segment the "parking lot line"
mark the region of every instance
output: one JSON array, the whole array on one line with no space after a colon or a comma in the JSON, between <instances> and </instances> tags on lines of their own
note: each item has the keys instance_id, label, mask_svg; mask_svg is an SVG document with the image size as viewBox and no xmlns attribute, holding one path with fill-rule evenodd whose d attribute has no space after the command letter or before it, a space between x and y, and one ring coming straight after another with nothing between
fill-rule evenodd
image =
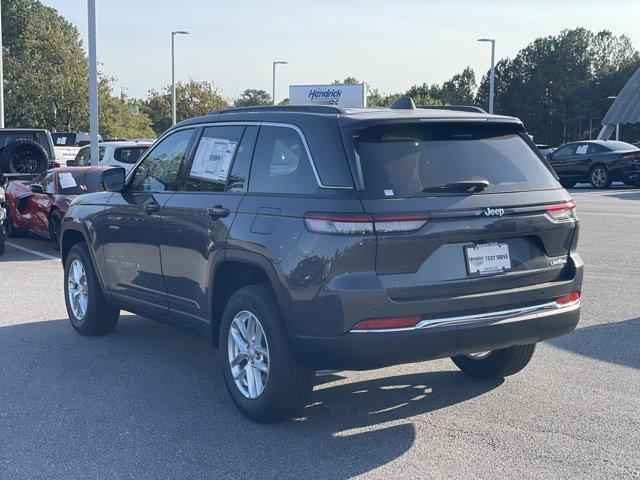
<instances>
[{"instance_id":1,"label":"parking lot line","mask_svg":"<svg viewBox=\"0 0 640 480\"><path fill-rule=\"evenodd\" d=\"M5 245L21 250L46 259L53 260L59 260L59 257L54 256L50 255L18 245L11 242L5 242Z\"/></svg>"}]
</instances>

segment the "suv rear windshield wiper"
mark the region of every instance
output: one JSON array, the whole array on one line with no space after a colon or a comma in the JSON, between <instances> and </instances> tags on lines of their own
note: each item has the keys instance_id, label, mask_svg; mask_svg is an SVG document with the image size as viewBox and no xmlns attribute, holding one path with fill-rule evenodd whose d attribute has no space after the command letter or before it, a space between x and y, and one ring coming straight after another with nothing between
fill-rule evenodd
<instances>
[{"instance_id":1,"label":"suv rear windshield wiper","mask_svg":"<svg viewBox=\"0 0 640 480\"><path fill-rule=\"evenodd\" d=\"M470 193L468 194L477 193L483 191L491 184L486 180L478 180L476 181L462 181L447 183L426 187L420 191L423 193L441 192L464 193Z\"/></svg>"}]
</instances>

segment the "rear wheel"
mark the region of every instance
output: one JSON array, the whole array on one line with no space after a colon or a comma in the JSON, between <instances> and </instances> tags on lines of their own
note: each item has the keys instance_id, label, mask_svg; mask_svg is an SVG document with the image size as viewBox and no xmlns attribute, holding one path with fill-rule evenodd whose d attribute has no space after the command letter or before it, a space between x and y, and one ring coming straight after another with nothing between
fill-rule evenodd
<instances>
[{"instance_id":1,"label":"rear wheel","mask_svg":"<svg viewBox=\"0 0 640 480\"><path fill-rule=\"evenodd\" d=\"M244 415L257 422L271 422L290 417L300 410L313 387L315 372L302 364L291 355L287 333L282 321L282 316L270 288L265 285L250 285L235 292L228 302L221 321L219 347L225 384L235 404Z\"/></svg>"},{"instance_id":2,"label":"rear wheel","mask_svg":"<svg viewBox=\"0 0 640 480\"><path fill-rule=\"evenodd\" d=\"M460 370L473 377L487 379L499 379L517 373L526 367L533 355L536 344L526 344L492 351L480 352L472 354L466 354L452 357L452 360Z\"/></svg>"},{"instance_id":3,"label":"rear wheel","mask_svg":"<svg viewBox=\"0 0 640 480\"><path fill-rule=\"evenodd\" d=\"M605 167L601 165L597 165L590 170L589 176L590 184L595 188L602 189L609 188L612 182L610 175L608 171Z\"/></svg>"},{"instance_id":4,"label":"rear wheel","mask_svg":"<svg viewBox=\"0 0 640 480\"><path fill-rule=\"evenodd\" d=\"M26 236L27 232L16 228L15 227L12 216L9 209L7 209L7 216L4 223L6 235L9 237L14 238L22 237Z\"/></svg>"},{"instance_id":5,"label":"rear wheel","mask_svg":"<svg viewBox=\"0 0 640 480\"><path fill-rule=\"evenodd\" d=\"M105 334L111 332L116 326L119 316L119 309L104 298L88 249L84 243L79 243L72 247L65 261L64 272L64 282L65 302L70 321L74 329L83 335L89 336Z\"/></svg>"},{"instance_id":6,"label":"rear wheel","mask_svg":"<svg viewBox=\"0 0 640 480\"><path fill-rule=\"evenodd\" d=\"M2 228L0 224L0 255L4 254L5 248L5 238L4 234L1 229Z\"/></svg>"},{"instance_id":7,"label":"rear wheel","mask_svg":"<svg viewBox=\"0 0 640 480\"><path fill-rule=\"evenodd\" d=\"M49 233L50 239L52 246L55 250L60 250L60 231L61 221L60 214L57 210L51 213L49 220Z\"/></svg>"}]
</instances>

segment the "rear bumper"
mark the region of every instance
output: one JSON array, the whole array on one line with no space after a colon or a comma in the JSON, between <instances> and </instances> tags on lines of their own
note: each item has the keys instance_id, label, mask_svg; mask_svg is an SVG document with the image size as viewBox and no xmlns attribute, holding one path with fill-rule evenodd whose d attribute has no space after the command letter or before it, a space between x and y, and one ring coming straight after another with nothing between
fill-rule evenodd
<instances>
[{"instance_id":1,"label":"rear bumper","mask_svg":"<svg viewBox=\"0 0 640 480\"><path fill-rule=\"evenodd\" d=\"M359 370L377 368L396 364L416 362L454 356L460 354L505 348L516 345L528 344L563 335L573 330L579 321L580 301L561 307L552 302L519 308L453 317L426 318L415 327L380 331L351 331L339 336L325 337L291 334L291 342L294 355L303 362L316 369L346 369Z\"/></svg>"}]
</instances>

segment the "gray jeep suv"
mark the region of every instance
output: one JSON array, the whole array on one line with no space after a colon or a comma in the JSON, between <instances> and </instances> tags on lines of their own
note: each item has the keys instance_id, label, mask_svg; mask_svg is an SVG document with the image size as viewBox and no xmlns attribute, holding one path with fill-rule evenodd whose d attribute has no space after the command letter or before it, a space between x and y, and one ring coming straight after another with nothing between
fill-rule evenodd
<instances>
[{"instance_id":1,"label":"gray jeep suv","mask_svg":"<svg viewBox=\"0 0 640 480\"><path fill-rule=\"evenodd\" d=\"M105 334L114 329L121 309L188 328L211 339L219 347L223 376L233 401L244 414L255 421L272 421L296 414L312 389L316 369L364 369L449 357L469 376L497 379L518 372L530 361L536 342L570 332L578 324L583 263L576 251L579 227L574 204L517 119L466 109L420 109L407 99L388 109L342 109L328 106L268 107L227 110L178 123L150 148L126 177L122 168L102 172L103 191L74 199L63 221L61 239L65 297L71 325L83 335Z\"/></svg>"}]
</instances>

